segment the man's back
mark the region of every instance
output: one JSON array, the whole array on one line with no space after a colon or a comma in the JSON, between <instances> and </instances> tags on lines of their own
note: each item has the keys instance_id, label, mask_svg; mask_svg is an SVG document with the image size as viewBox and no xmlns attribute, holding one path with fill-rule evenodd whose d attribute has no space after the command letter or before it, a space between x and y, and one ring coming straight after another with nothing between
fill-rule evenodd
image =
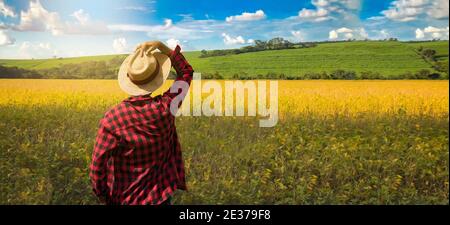
<instances>
[{"instance_id":1,"label":"man's back","mask_svg":"<svg viewBox=\"0 0 450 225\"><path fill-rule=\"evenodd\" d=\"M172 93L168 91L163 95L152 98L148 95L144 96L130 97L106 113L100 124L96 141L91 168L91 178L93 182L94 191L100 198L104 197L105 201L110 204L159 204L167 200L176 189L186 190L184 168L180 144L178 140L175 124L175 118L170 109L171 102L179 93ZM193 71L177 48L173 56L173 64L179 75L177 79L190 83Z\"/></svg>"}]
</instances>

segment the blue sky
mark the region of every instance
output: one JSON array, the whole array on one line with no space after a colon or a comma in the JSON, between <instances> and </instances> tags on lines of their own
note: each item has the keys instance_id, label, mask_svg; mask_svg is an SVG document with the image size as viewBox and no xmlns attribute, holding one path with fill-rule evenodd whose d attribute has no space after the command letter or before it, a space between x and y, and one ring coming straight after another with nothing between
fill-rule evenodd
<instances>
[{"instance_id":1,"label":"blue sky","mask_svg":"<svg viewBox=\"0 0 450 225\"><path fill-rule=\"evenodd\" d=\"M281 37L293 41L312 41L358 39L382 39L394 37L404 40L448 39L448 11L449 0L271 0L184 0L180 1L166 0L85 0L70 1L50 0L0 0L0 58L40 58L129 53L138 43L149 40L160 40L172 47L178 44L185 50L236 48L252 44L254 40L265 40L275 37Z\"/></svg>"}]
</instances>

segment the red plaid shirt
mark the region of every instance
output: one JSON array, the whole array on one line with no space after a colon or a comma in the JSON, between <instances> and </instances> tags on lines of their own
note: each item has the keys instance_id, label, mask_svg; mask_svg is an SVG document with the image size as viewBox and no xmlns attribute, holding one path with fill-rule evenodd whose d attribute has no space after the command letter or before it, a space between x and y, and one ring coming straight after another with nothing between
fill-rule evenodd
<instances>
[{"instance_id":1,"label":"red plaid shirt","mask_svg":"<svg viewBox=\"0 0 450 225\"><path fill-rule=\"evenodd\" d=\"M145 96L131 97L108 111L100 122L92 159L90 176L95 194L109 204L124 204L128 205L159 204L168 199L176 189L186 190L184 165L179 141L177 135L175 124L175 118L170 111L171 102L181 91L177 93L169 93L170 89L165 94L153 98L149 95ZM193 70L180 52L180 46L177 47L170 57L178 76L176 80L186 81L189 85L193 75Z\"/></svg>"}]
</instances>

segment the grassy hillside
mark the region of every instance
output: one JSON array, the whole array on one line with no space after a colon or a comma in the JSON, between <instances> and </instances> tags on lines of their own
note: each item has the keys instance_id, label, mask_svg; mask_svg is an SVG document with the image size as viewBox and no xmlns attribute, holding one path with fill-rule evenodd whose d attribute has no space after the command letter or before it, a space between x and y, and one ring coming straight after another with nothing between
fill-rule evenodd
<instances>
[{"instance_id":1,"label":"grassy hillside","mask_svg":"<svg viewBox=\"0 0 450 225\"><path fill-rule=\"evenodd\" d=\"M449 48L448 41L446 42L442 41L444 42L426 42L408 43L407 45L414 48L415 49L417 49L421 47L426 48L433 49L437 51L437 55L436 56L437 60L442 61L448 61L449 57Z\"/></svg>"},{"instance_id":2,"label":"grassy hillside","mask_svg":"<svg viewBox=\"0 0 450 225\"><path fill-rule=\"evenodd\" d=\"M93 61L108 61L116 57L122 55L105 55L103 56L91 56L72 58L50 59L45 59L23 60L16 60L0 59L0 65L11 67L19 67L19 68L35 70L46 69L57 67L67 64L75 64Z\"/></svg>"},{"instance_id":3,"label":"grassy hillside","mask_svg":"<svg viewBox=\"0 0 450 225\"><path fill-rule=\"evenodd\" d=\"M375 72L387 77L403 74L410 72L413 73L425 69L433 70L430 65L414 51L421 46L425 48L431 48L436 50L438 55L438 60L448 61L448 41L436 42L407 43L397 42L357 42L323 43L314 48L295 49L268 51L248 53L237 55L221 56L205 58L199 58L201 52L186 52L185 55L191 63L196 71L206 74L219 73L224 77L229 78L236 74L240 75L245 74L251 76L264 75L269 73L282 74L289 76L303 76L309 73L320 73L325 72L329 73L340 69L359 73L364 72ZM64 64L70 64L81 63L91 61L108 61L118 56L112 55L110 56L101 56L61 59L37 60L0 60L0 65L9 66L16 66L21 68L38 70L58 67ZM125 57L121 55L118 57Z\"/></svg>"},{"instance_id":4,"label":"grassy hillside","mask_svg":"<svg viewBox=\"0 0 450 225\"><path fill-rule=\"evenodd\" d=\"M216 71L222 74L230 76L236 73L261 74L265 74L269 72L282 73L289 75L303 75L309 72L330 72L337 69L352 70L357 72L368 71L378 72L386 76L396 75L407 72L413 72L430 67L426 62L413 51L411 47L403 43L393 42L355 42L351 43L337 43L321 44L314 48L299 49L291 50L268 51L221 57L216 57L201 59L197 57L199 53L193 53L189 54L191 62L195 67L197 71Z\"/></svg>"}]
</instances>

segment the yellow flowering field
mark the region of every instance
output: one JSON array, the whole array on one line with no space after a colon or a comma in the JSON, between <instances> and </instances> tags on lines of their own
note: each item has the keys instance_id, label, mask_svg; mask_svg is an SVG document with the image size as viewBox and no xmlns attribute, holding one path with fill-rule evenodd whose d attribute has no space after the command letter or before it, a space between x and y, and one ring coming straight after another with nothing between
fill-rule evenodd
<instances>
[{"instance_id":1,"label":"yellow flowering field","mask_svg":"<svg viewBox=\"0 0 450 225\"><path fill-rule=\"evenodd\" d=\"M175 197L175 204L448 204L449 183L449 102L449 81L279 81L279 122L274 128L259 128L257 117L178 117L177 124L187 170L188 192L179 192ZM0 80L0 204L98 204L90 189L88 169L98 122L106 110L127 97L119 88L116 81L92 80ZM168 89L169 83L162 89Z\"/></svg>"}]
</instances>

